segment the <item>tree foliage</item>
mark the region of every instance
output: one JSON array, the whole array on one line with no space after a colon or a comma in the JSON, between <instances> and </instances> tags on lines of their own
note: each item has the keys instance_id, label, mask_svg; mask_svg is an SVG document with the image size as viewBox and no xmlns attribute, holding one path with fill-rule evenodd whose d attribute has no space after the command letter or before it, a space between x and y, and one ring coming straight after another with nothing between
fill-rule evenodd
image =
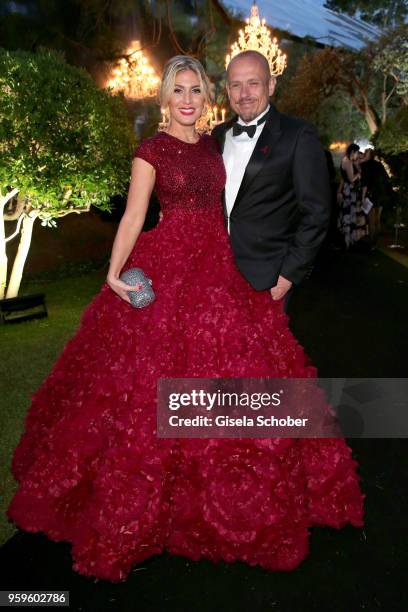
<instances>
[{"instance_id":1,"label":"tree foliage","mask_svg":"<svg viewBox=\"0 0 408 612\"><path fill-rule=\"evenodd\" d=\"M408 106L403 106L393 117L389 118L376 134L373 140L376 148L380 156L384 158L391 170L393 183L397 193L397 204L407 211L408 193Z\"/></svg>"},{"instance_id":2,"label":"tree foliage","mask_svg":"<svg viewBox=\"0 0 408 612\"><path fill-rule=\"evenodd\" d=\"M381 27L388 27L403 23L406 19L408 15L408 6L406 0L327 0L325 4L326 7L337 12L340 12L359 17L366 21L373 23Z\"/></svg>"},{"instance_id":3,"label":"tree foliage","mask_svg":"<svg viewBox=\"0 0 408 612\"><path fill-rule=\"evenodd\" d=\"M408 155L408 106L404 106L391 118L381 127L375 138L375 144L381 151L389 155L395 155L404 154Z\"/></svg>"},{"instance_id":4,"label":"tree foliage","mask_svg":"<svg viewBox=\"0 0 408 612\"><path fill-rule=\"evenodd\" d=\"M119 0L46 0L17 0L0 7L0 45L11 50L18 48L34 51L39 45L63 51L69 63L86 67L91 73L98 63L114 60L122 56L130 41L138 38L146 49L154 49L158 64L162 64L171 56L177 54L189 54L202 59L206 58L208 45L221 40L223 48L233 21L230 14L219 0Z\"/></svg>"},{"instance_id":5,"label":"tree foliage","mask_svg":"<svg viewBox=\"0 0 408 612\"><path fill-rule=\"evenodd\" d=\"M158 74L168 58L177 54L189 54L201 60L218 92L223 91L224 60L228 45L242 24L238 17L218 0L92 0L17 0L0 6L0 46L13 50L19 48L32 51L40 46L62 51L68 63L86 68L99 84L105 83L112 64L118 59L126 56L126 50L132 40L139 40ZM218 96L217 104L225 104L224 92Z\"/></svg>"},{"instance_id":6,"label":"tree foliage","mask_svg":"<svg viewBox=\"0 0 408 612\"><path fill-rule=\"evenodd\" d=\"M29 251L34 223L38 217L45 224L55 224L54 219L70 213L87 211L93 205L104 210L109 210L111 196L125 192L128 183L131 152L135 143L133 133L123 101L97 89L89 74L81 69L68 65L60 54L47 50L40 50L34 54L23 51L10 52L0 48L0 299L4 295L7 282L8 261L5 244L19 234L20 240L7 288L6 298L17 297L27 255ZM15 231L6 237L5 220L17 220Z\"/></svg>"},{"instance_id":7,"label":"tree foliage","mask_svg":"<svg viewBox=\"0 0 408 612\"><path fill-rule=\"evenodd\" d=\"M10 52L0 49L0 186L3 191L12 188L18 188L20 192L43 219L57 217L69 210L89 208L90 204L107 210L111 195L125 192L129 174L129 161L135 138L122 100L96 88L91 78L85 71L67 64L60 54L46 50L41 50L34 54L22 51Z\"/></svg>"},{"instance_id":8,"label":"tree foliage","mask_svg":"<svg viewBox=\"0 0 408 612\"><path fill-rule=\"evenodd\" d=\"M314 120L322 101L333 94L338 83L337 72L336 66L334 62L335 53L329 48L317 52L311 51L304 54L297 66L297 70L287 84L283 94L281 105L287 112L310 119Z\"/></svg>"},{"instance_id":9,"label":"tree foliage","mask_svg":"<svg viewBox=\"0 0 408 612\"><path fill-rule=\"evenodd\" d=\"M400 106L408 103L407 89L408 49L407 35L408 29L405 25L391 30L376 41L369 44L357 53L339 48L326 48L306 53L301 59L293 76L287 84L284 99L287 111L314 119L325 100L333 96L346 98L351 105L364 117L372 135L388 119L389 113L393 114Z\"/></svg>"},{"instance_id":10,"label":"tree foliage","mask_svg":"<svg viewBox=\"0 0 408 612\"><path fill-rule=\"evenodd\" d=\"M123 36L131 34L124 27L131 28L136 20L139 28L148 27L152 24L147 24L151 2L144 0L136 2L132 0L122 0L118 2L111 0L41 0L16 0L5 4L0 11L1 20L0 35L1 45L11 50L16 48L34 50L41 46L63 51L70 63L80 64L85 63L90 59L107 59L121 52Z\"/></svg>"},{"instance_id":11,"label":"tree foliage","mask_svg":"<svg viewBox=\"0 0 408 612\"><path fill-rule=\"evenodd\" d=\"M392 91L396 93L403 98L405 104L408 104L408 27L404 25L392 31L383 38L382 48L374 60L374 69L382 73L385 77L389 77L392 83Z\"/></svg>"},{"instance_id":12,"label":"tree foliage","mask_svg":"<svg viewBox=\"0 0 408 612\"><path fill-rule=\"evenodd\" d=\"M313 119L321 106L324 100L336 95L345 95L349 101L366 119L371 132L375 132L379 124L379 117L370 97L370 87L372 76L372 51L368 50L363 54L352 53L341 49L327 47L323 49L305 54L299 63L295 74L289 82L285 94L285 109L294 114Z\"/></svg>"}]
</instances>

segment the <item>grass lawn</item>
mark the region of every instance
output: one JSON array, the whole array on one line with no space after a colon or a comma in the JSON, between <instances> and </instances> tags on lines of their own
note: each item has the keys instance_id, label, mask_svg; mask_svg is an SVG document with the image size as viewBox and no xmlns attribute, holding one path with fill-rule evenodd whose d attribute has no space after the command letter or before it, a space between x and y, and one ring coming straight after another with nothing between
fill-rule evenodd
<instances>
[{"instance_id":1,"label":"grass lawn","mask_svg":"<svg viewBox=\"0 0 408 612\"><path fill-rule=\"evenodd\" d=\"M101 287L106 277L104 272L100 271L62 279L32 281L23 286L20 291L20 295L41 292L46 293L46 302L49 314L47 318L5 325L0 328L2 355L0 370L2 389L0 397L0 544L4 543L15 531L14 526L8 522L5 513L16 485L10 471L10 464L13 451L19 440L23 429L25 415L29 407L31 395L35 392L47 375L64 346L77 328L82 311Z\"/></svg>"}]
</instances>

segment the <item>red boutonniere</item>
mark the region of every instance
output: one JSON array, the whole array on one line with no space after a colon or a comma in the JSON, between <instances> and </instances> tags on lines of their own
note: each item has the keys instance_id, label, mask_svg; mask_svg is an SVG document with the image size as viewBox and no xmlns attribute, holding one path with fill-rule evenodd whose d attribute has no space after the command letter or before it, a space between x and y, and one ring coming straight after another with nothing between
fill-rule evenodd
<instances>
[{"instance_id":1,"label":"red boutonniere","mask_svg":"<svg viewBox=\"0 0 408 612\"><path fill-rule=\"evenodd\" d=\"M269 150L269 146L265 145L267 146L265 146L259 150L265 155L267 154Z\"/></svg>"}]
</instances>

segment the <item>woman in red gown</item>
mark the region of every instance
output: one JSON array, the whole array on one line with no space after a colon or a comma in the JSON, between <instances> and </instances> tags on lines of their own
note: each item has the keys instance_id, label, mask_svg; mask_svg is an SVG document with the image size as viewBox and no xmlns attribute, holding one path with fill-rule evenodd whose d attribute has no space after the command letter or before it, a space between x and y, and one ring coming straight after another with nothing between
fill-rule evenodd
<instances>
[{"instance_id":1,"label":"woman in red gown","mask_svg":"<svg viewBox=\"0 0 408 612\"><path fill-rule=\"evenodd\" d=\"M13 457L12 470L19 484L7 514L24 531L45 533L51 540L72 542L73 568L82 574L116 582L125 579L134 564L163 551L197 560L201 558L231 562L239 560L271 570L293 570L308 554L309 527L324 524L338 529L349 523L357 527L363 526L363 497L351 452L344 439L159 439L156 434L156 386L157 378L316 377L316 372L290 331L282 300L273 302L268 291L256 292L240 274L235 265L223 219L221 196L226 177L223 162L211 136L197 134L194 127L208 98L208 81L198 61L179 57L168 62L162 84L162 104L168 103L171 119L169 128L142 142L135 153L127 206L115 239L107 281L83 313L77 332L67 343L47 378L32 398L23 435ZM127 291L131 288L118 279L121 272L134 267L141 267L152 281L157 300L140 310L130 306ZM153 231L141 233L151 191L155 186L165 218Z\"/></svg>"}]
</instances>

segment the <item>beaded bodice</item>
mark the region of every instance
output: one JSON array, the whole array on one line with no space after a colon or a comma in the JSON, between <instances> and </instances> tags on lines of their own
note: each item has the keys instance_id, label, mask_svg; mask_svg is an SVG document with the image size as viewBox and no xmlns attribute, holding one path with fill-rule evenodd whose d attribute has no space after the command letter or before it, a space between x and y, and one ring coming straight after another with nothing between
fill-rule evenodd
<instances>
[{"instance_id":1,"label":"beaded bodice","mask_svg":"<svg viewBox=\"0 0 408 612\"><path fill-rule=\"evenodd\" d=\"M195 210L209 210L213 208L221 209L221 196L225 183L226 175L221 154L218 151L216 141L209 135L202 135L197 143L187 143L165 132L159 132L155 135L143 141L135 151L134 156L142 158L153 166L156 171L156 180L155 189L163 210L168 211L172 209Z\"/></svg>"}]
</instances>

